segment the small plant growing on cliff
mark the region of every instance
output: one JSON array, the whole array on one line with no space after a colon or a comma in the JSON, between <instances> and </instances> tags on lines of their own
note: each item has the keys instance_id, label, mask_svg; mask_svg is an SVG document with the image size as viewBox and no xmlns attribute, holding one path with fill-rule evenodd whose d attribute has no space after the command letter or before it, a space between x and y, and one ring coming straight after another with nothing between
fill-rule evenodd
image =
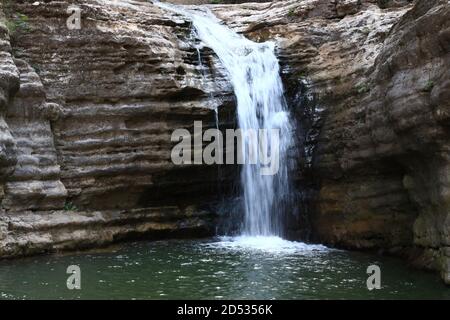
<instances>
[{"instance_id":1,"label":"small plant growing on cliff","mask_svg":"<svg viewBox=\"0 0 450 320\"><path fill-rule=\"evenodd\" d=\"M368 84L364 83L360 84L359 84L355 87L355 91L359 94L363 94L366 93L370 91L370 88Z\"/></svg>"},{"instance_id":2,"label":"small plant growing on cliff","mask_svg":"<svg viewBox=\"0 0 450 320\"><path fill-rule=\"evenodd\" d=\"M3 4L2 8L5 16L5 20L4 23L8 30L10 35L14 36L16 32L21 31L28 31L29 27L28 23L29 19L27 15L17 12L14 7L14 1L10 0L2 0Z\"/></svg>"},{"instance_id":3,"label":"small plant growing on cliff","mask_svg":"<svg viewBox=\"0 0 450 320\"><path fill-rule=\"evenodd\" d=\"M10 35L11 35L15 32L16 28L15 23L8 19L5 19L1 22L3 22L7 29Z\"/></svg>"},{"instance_id":4,"label":"small plant growing on cliff","mask_svg":"<svg viewBox=\"0 0 450 320\"><path fill-rule=\"evenodd\" d=\"M292 8L291 8L288 13L287 16L290 18L292 18L296 16L295 10Z\"/></svg>"},{"instance_id":5,"label":"small plant growing on cliff","mask_svg":"<svg viewBox=\"0 0 450 320\"><path fill-rule=\"evenodd\" d=\"M428 93L432 91L435 85L435 83L431 80L429 80L425 85L425 87L423 89L424 92L428 92Z\"/></svg>"},{"instance_id":6,"label":"small plant growing on cliff","mask_svg":"<svg viewBox=\"0 0 450 320\"><path fill-rule=\"evenodd\" d=\"M220 0L210 0L210 4L220 4L223 2Z\"/></svg>"},{"instance_id":7,"label":"small plant growing on cliff","mask_svg":"<svg viewBox=\"0 0 450 320\"><path fill-rule=\"evenodd\" d=\"M39 66L35 64L32 64L30 65L33 70L39 75L41 72L41 70Z\"/></svg>"},{"instance_id":8,"label":"small plant growing on cliff","mask_svg":"<svg viewBox=\"0 0 450 320\"><path fill-rule=\"evenodd\" d=\"M79 209L71 202L66 202L64 206L64 210L67 211L76 211Z\"/></svg>"},{"instance_id":9,"label":"small plant growing on cliff","mask_svg":"<svg viewBox=\"0 0 450 320\"><path fill-rule=\"evenodd\" d=\"M300 71L297 73L297 77L300 78L306 78L307 76L307 75L306 71Z\"/></svg>"},{"instance_id":10,"label":"small plant growing on cliff","mask_svg":"<svg viewBox=\"0 0 450 320\"><path fill-rule=\"evenodd\" d=\"M28 16L20 13L16 13L18 14L14 14L11 18L6 20L6 23L5 23L10 35L13 36L18 32L25 32L29 31L29 27L28 20L29 20Z\"/></svg>"},{"instance_id":11,"label":"small plant growing on cliff","mask_svg":"<svg viewBox=\"0 0 450 320\"><path fill-rule=\"evenodd\" d=\"M368 27L366 27L362 29L361 32L366 35L369 35L371 31Z\"/></svg>"}]
</instances>

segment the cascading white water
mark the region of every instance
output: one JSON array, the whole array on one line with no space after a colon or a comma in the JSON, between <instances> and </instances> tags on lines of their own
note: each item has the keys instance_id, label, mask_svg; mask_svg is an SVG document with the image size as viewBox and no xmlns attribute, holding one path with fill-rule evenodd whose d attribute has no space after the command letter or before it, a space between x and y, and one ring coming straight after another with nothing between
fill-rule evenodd
<instances>
[{"instance_id":1,"label":"cascading white water","mask_svg":"<svg viewBox=\"0 0 450 320\"><path fill-rule=\"evenodd\" d=\"M293 143L291 123L284 98L282 82L279 73L279 64L274 52L275 47L273 42L257 43L249 40L225 26L205 7L193 7L177 6L165 3L155 2L156 5L183 15L191 20L200 40L214 51L227 71L237 100L237 110L239 127L244 131L250 129L254 130L265 129L266 135L270 134L272 129L279 129L279 144L275 145L270 138L266 136L267 150L273 150L279 147L279 171L274 175L261 175L262 164L259 160L257 165L245 163L242 167L241 176L245 213L245 219L242 230L242 235L253 236L281 236L282 229L281 222L281 216L290 193L289 187L287 151ZM243 136L242 155L247 156L250 148L254 152L258 153L257 146L251 143L248 136Z\"/></svg>"}]
</instances>

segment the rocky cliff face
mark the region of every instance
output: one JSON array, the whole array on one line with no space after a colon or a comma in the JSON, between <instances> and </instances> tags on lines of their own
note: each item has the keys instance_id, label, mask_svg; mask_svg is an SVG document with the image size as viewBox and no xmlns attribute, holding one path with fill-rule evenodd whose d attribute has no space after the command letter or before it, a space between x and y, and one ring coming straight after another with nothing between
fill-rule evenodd
<instances>
[{"instance_id":1,"label":"rocky cliff face","mask_svg":"<svg viewBox=\"0 0 450 320\"><path fill-rule=\"evenodd\" d=\"M449 283L449 211L449 116L450 72L449 36L450 6L448 1L417 1L414 5L385 3L381 5L375 1L318 1L309 1L243 5L232 10L216 9L217 13L231 25L257 40L277 39L292 107L299 111L304 137L304 166L299 178L309 189L310 218L315 239L333 245L350 248L386 250L392 253L408 255L416 264L441 271L444 280Z\"/></svg>"},{"instance_id":2,"label":"rocky cliff face","mask_svg":"<svg viewBox=\"0 0 450 320\"><path fill-rule=\"evenodd\" d=\"M155 236L180 231L209 232L214 214L207 208L217 195L217 168L201 166L172 166L170 159L170 134L174 128L192 128L193 120L203 120L207 127L215 126L214 108L219 108L222 127L233 125L234 100L230 86L215 56L206 48L197 53L189 22L171 12L164 12L147 2L127 0L115 1L47 1L35 6L33 1L4 2L2 10L9 18L0 28L0 145L1 212L0 217L0 255L7 256L59 249L102 244L133 235ZM420 265L440 270L445 281L450 283L450 195L450 142L449 3L443 0L393 1L361 0L306 0L209 6L213 11L231 27L257 41L276 40L289 102L299 121L298 136L302 147L298 180L314 239L332 245L349 248L382 250L407 255ZM81 30L67 30L67 6L74 3L81 7L83 17ZM235 178L235 169L225 168L231 173L222 175L220 185L229 185Z\"/></svg>"},{"instance_id":3,"label":"rocky cliff face","mask_svg":"<svg viewBox=\"0 0 450 320\"><path fill-rule=\"evenodd\" d=\"M0 256L12 256L57 249L104 244L128 236L157 236L170 233L174 235L189 233L207 234L213 231L215 215L207 206L217 198L217 168L211 166L173 165L170 157L172 131L178 128L192 129L194 119L203 121L204 130L216 126L214 108L220 109L221 126L233 125L234 96L221 68L213 68L215 58L208 49L196 50L189 22L169 14L146 2L122 1L111 3L104 1L53 1L36 3L32 1L6 1L2 6L0 87L1 129L1 173ZM82 29L69 30L65 23L71 14L68 7L74 3L81 9ZM222 185L233 179L233 171L223 175Z\"/></svg>"}]
</instances>

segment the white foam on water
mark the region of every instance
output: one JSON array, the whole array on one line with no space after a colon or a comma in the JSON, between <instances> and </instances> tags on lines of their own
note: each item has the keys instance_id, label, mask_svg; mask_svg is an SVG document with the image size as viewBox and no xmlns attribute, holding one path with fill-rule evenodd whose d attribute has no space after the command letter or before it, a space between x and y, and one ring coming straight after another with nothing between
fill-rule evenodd
<instances>
[{"instance_id":1,"label":"white foam on water","mask_svg":"<svg viewBox=\"0 0 450 320\"><path fill-rule=\"evenodd\" d=\"M319 252L330 251L331 249L326 247L326 246L286 240L276 236L239 236L235 237L219 237L219 241L206 244L209 247L220 248L239 251L257 251L266 253L289 254L313 252Z\"/></svg>"}]
</instances>

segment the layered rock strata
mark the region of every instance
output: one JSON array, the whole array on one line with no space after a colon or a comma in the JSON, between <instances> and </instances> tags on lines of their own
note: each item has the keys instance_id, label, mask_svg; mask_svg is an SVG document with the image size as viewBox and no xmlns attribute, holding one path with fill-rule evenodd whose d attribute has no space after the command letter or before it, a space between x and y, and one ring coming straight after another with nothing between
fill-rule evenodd
<instances>
[{"instance_id":1,"label":"layered rock strata","mask_svg":"<svg viewBox=\"0 0 450 320\"><path fill-rule=\"evenodd\" d=\"M446 1L417 1L413 4L403 3L380 3L376 1L312 1L291 1L266 4L250 4L216 7L215 11L233 27L259 42L275 38L279 44L279 55L284 67L287 88L294 112L298 112L304 140L303 168L300 172L300 179L312 185L308 201L313 235L316 240L340 247L382 250L406 255L420 266L440 270L445 281L449 282L450 207L449 202L449 121L450 67L449 38L450 4Z\"/></svg>"},{"instance_id":2,"label":"layered rock strata","mask_svg":"<svg viewBox=\"0 0 450 320\"><path fill-rule=\"evenodd\" d=\"M98 1L90 1L4 2L2 7L0 88L1 96L1 173L0 256L11 256L104 244L126 237L150 237L189 234L205 235L213 233L215 214L209 207L217 200L218 185L227 185L234 181L235 169L224 169L219 178L217 166L174 165L171 160L171 135L174 130L184 128L193 131L194 120L203 122L203 130L217 126L215 110L219 109L220 127L234 126L234 99L231 88L209 48L196 48L198 42L192 34L190 22L162 11L146 1ZM67 9L76 4L81 11L81 29L67 28L67 21L73 11Z\"/></svg>"}]
</instances>

